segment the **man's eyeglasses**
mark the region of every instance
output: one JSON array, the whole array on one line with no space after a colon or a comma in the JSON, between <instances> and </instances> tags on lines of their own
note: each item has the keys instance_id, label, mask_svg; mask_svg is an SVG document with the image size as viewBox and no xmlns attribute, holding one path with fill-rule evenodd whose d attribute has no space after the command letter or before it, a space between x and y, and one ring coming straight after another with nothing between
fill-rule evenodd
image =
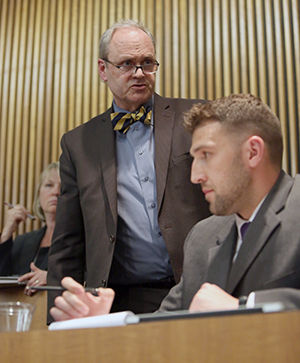
<instances>
[{"instance_id":1,"label":"man's eyeglasses","mask_svg":"<svg viewBox=\"0 0 300 363\"><path fill-rule=\"evenodd\" d=\"M123 63L119 65L117 65L113 63L106 59L102 59L106 62L112 65L117 68L123 73L136 73L138 69L141 69L144 74L152 74L157 72L159 65L159 63L155 60L156 61L148 60L144 61L141 65L136 65L130 61L126 61Z\"/></svg>"}]
</instances>

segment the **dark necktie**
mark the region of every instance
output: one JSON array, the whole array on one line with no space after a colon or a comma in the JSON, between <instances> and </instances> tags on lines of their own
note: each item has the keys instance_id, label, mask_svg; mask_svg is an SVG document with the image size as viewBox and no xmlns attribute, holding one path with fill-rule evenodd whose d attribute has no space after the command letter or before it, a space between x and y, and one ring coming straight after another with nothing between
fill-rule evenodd
<instances>
[{"instance_id":1,"label":"dark necktie","mask_svg":"<svg viewBox=\"0 0 300 363\"><path fill-rule=\"evenodd\" d=\"M244 237L249 226L250 226L251 222L246 222L242 224L240 228L241 241L237 240L237 244L236 245L234 254L233 258L233 262L235 261L239 252L239 250L244 239Z\"/></svg>"},{"instance_id":2,"label":"dark necktie","mask_svg":"<svg viewBox=\"0 0 300 363\"><path fill-rule=\"evenodd\" d=\"M139 121L147 125L151 125L151 120L152 110L146 110L144 106L142 106L139 110L133 113L118 112L112 113L111 114L111 120L113 125L113 129L120 132L124 134L128 131L131 125L136 122Z\"/></svg>"},{"instance_id":3,"label":"dark necktie","mask_svg":"<svg viewBox=\"0 0 300 363\"><path fill-rule=\"evenodd\" d=\"M245 224L244 222L240 228L240 230L242 241L244 238L244 236L251 222L245 222Z\"/></svg>"}]
</instances>

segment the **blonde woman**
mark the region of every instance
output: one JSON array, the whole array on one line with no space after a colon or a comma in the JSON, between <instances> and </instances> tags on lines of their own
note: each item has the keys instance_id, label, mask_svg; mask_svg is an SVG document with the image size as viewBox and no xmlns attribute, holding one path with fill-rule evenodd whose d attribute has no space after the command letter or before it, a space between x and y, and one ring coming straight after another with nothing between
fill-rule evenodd
<instances>
[{"instance_id":1,"label":"blonde woman","mask_svg":"<svg viewBox=\"0 0 300 363\"><path fill-rule=\"evenodd\" d=\"M5 224L0 237L0 275L20 275L19 282L26 282L25 294L31 295L34 291L29 289L31 286L42 285L46 284L48 261L48 253L51 242L55 224L57 201L60 190L59 164L55 162L48 165L45 170L41 173L40 180L36 193L33 210L35 215L45 224L41 229L17 236L13 241L12 236L20 223L25 221L29 216L28 210L23 206L19 204L11 208L7 211Z\"/></svg>"}]
</instances>

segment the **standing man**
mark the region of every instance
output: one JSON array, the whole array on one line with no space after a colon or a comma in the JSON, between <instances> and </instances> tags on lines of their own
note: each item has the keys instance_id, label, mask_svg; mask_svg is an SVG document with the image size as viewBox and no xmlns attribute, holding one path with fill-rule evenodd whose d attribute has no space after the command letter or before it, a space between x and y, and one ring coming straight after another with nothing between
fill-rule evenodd
<instances>
[{"instance_id":1,"label":"standing man","mask_svg":"<svg viewBox=\"0 0 300 363\"><path fill-rule=\"evenodd\" d=\"M281 167L283 145L279 120L260 99L251 95L232 95L208 103L195 105L188 114L185 120L186 128L192 132L191 154L193 158L191 178L193 183L201 186L213 216L196 224L187 237L184 249L184 259L183 272L180 282L172 289L161 305L160 311L168 311L186 309L197 311L235 309L241 304L249 304L280 301L288 308L300 308L300 226L299 221L300 199L300 175L293 178L284 173ZM112 289L101 289L98 297L85 293L82 287L72 279L66 277L61 284L69 290L55 301L56 305L50 312L57 321L83 316L96 315L108 312L114 295Z\"/></svg>"},{"instance_id":2,"label":"standing man","mask_svg":"<svg viewBox=\"0 0 300 363\"><path fill-rule=\"evenodd\" d=\"M189 153L191 139L182 126L183 115L197 100L171 99L163 98L154 93L155 77L159 64L156 59L154 41L149 31L136 22L128 21L114 25L103 34L100 43L99 73L102 80L107 83L113 95L113 106L104 113L64 135L61 142L62 152L60 160L60 171L62 183L58 205L56 226L49 258L48 285L58 285L64 276L70 276L87 286L109 286L115 290L116 296L112 311L131 310L138 313L155 311L169 290L179 279L182 272L183 254L183 242L189 230L197 221L207 217L209 213L207 205L199 187L190 182L190 168L192 160ZM49 294L49 308L53 305L54 295Z\"/></svg>"}]
</instances>

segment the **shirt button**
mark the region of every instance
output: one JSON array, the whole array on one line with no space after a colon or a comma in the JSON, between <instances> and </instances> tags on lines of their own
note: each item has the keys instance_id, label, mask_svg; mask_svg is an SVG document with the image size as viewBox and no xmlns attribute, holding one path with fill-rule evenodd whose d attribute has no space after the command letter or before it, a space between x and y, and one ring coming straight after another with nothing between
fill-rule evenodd
<instances>
[{"instance_id":1,"label":"shirt button","mask_svg":"<svg viewBox=\"0 0 300 363\"><path fill-rule=\"evenodd\" d=\"M145 150L140 150L138 153L139 155L143 155L144 151Z\"/></svg>"},{"instance_id":2,"label":"shirt button","mask_svg":"<svg viewBox=\"0 0 300 363\"><path fill-rule=\"evenodd\" d=\"M153 210L156 206L156 205L153 201L150 206Z\"/></svg>"},{"instance_id":3,"label":"shirt button","mask_svg":"<svg viewBox=\"0 0 300 363\"><path fill-rule=\"evenodd\" d=\"M158 232L158 236L162 236L162 233L160 232Z\"/></svg>"},{"instance_id":4,"label":"shirt button","mask_svg":"<svg viewBox=\"0 0 300 363\"><path fill-rule=\"evenodd\" d=\"M149 177L144 177L143 180L145 182L147 182L149 179Z\"/></svg>"}]
</instances>

